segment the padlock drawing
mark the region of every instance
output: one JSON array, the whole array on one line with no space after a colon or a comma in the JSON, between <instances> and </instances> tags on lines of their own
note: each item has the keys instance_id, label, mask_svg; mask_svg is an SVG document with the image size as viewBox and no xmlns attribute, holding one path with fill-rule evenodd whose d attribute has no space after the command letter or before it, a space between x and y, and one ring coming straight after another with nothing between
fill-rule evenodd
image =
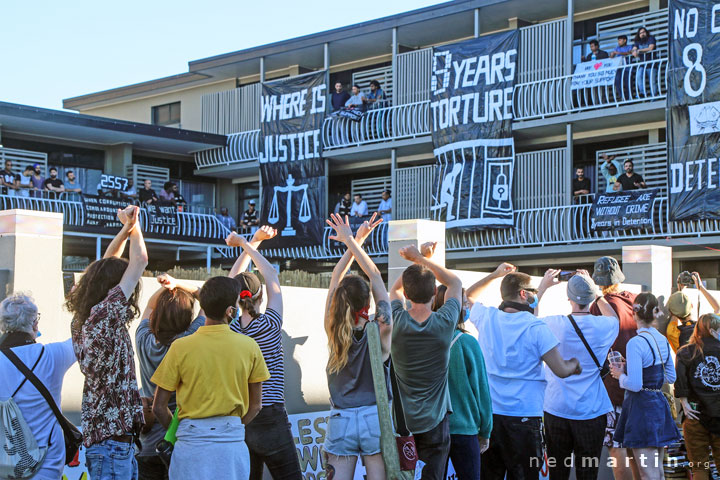
<instances>
[{"instance_id":1,"label":"padlock drawing","mask_svg":"<svg viewBox=\"0 0 720 480\"><path fill-rule=\"evenodd\" d=\"M503 172L497 175L495 184L493 185L492 196L493 199L499 202L506 201L509 199L509 188L508 184L507 177Z\"/></svg>"}]
</instances>

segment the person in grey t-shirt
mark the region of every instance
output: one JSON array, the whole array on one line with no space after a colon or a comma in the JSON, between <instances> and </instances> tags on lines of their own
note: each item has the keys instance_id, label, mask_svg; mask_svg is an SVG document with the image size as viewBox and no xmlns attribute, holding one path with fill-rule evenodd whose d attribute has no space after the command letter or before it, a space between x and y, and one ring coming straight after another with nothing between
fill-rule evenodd
<instances>
[{"instance_id":1,"label":"person in grey t-shirt","mask_svg":"<svg viewBox=\"0 0 720 480\"><path fill-rule=\"evenodd\" d=\"M168 470L155 451L155 446L165 435L165 430L159 422L155 422L151 410L156 387L150 379L168 351L171 343L177 338L192 334L205 323L204 313L201 309L198 317L193 320L194 303L200 288L191 284L176 280L165 273L157 277L161 286L149 300L135 335L137 356L140 368L140 381L146 425L140 435L142 449L137 456L139 480L146 480L167 478ZM175 409L175 401L173 396L171 409Z\"/></svg>"},{"instance_id":2,"label":"person in grey t-shirt","mask_svg":"<svg viewBox=\"0 0 720 480\"><path fill-rule=\"evenodd\" d=\"M333 214L328 223L337 233L329 238L346 244L348 249L334 268L328 292L324 325L328 337L329 357L327 368L328 385L331 397L332 408L329 418L323 449L327 456L327 477L342 479L353 478L356 464L355 456L362 455L368 480L377 480L386 478L380 443L380 424L369 353L368 340L365 328L369 320L370 290L376 303L374 320L379 328L383 360L387 361L389 357L392 322L388 295L380 272L361 246L364 241L382 220L375 221L376 214L361 225L354 239L346 217ZM356 275L346 275L354 259L370 279L370 289L363 278Z\"/></svg>"},{"instance_id":3,"label":"person in grey t-shirt","mask_svg":"<svg viewBox=\"0 0 720 480\"><path fill-rule=\"evenodd\" d=\"M437 264L430 259L437 243L425 243L419 251L414 245L400 249L401 256L413 263L392 286L390 294L394 326L392 338L391 354L407 426L414 436L419 459L425 463L421 479L444 480L450 446L450 438L448 414L452 412L448 386L448 373L451 342L461 309L462 285L460 279L444 267ZM436 291L436 280L447 287L444 305L435 313L431 308ZM405 297L410 303L410 308L405 311L404 304Z\"/></svg>"}]
</instances>

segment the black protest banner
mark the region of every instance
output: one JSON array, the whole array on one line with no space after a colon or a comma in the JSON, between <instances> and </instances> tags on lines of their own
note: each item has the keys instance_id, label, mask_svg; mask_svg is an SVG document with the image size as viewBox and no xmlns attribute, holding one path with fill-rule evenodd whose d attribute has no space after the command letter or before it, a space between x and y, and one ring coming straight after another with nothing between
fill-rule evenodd
<instances>
[{"instance_id":1,"label":"black protest banner","mask_svg":"<svg viewBox=\"0 0 720 480\"><path fill-rule=\"evenodd\" d=\"M118 220L117 215L118 209L125 209L128 205L127 201L103 196L84 194L80 197L82 197L84 213L84 227L95 227L111 229L122 228L122 223Z\"/></svg>"},{"instance_id":2,"label":"black protest banner","mask_svg":"<svg viewBox=\"0 0 720 480\"><path fill-rule=\"evenodd\" d=\"M177 210L175 206L154 203L152 204L144 204L144 208L147 209L149 225L158 226L164 226L174 228L178 226L177 217Z\"/></svg>"},{"instance_id":3,"label":"black protest banner","mask_svg":"<svg viewBox=\"0 0 720 480\"><path fill-rule=\"evenodd\" d=\"M510 31L434 48L430 108L434 153L437 161L434 178L432 211L435 219L445 221L446 227L473 230L490 227L508 227L513 225L512 185L514 162L514 144L512 136L512 95L516 73L518 31Z\"/></svg>"},{"instance_id":4,"label":"black protest banner","mask_svg":"<svg viewBox=\"0 0 720 480\"><path fill-rule=\"evenodd\" d=\"M634 190L613 192L597 194L591 207L590 215L591 229L596 230L621 230L653 227L653 203L659 189L650 190Z\"/></svg>"},{"instance_id":5,"label":"black protest banner","mask_svg":"<svg viewBox=\"0 0 720 480\"><path fill-rule=\"evenodd\" d=\"M720 8L705 0L669 0L669 62L667 98L669 204L669 220L720 219L720 165L718 161L720 152L720 55Z\"/></svg>"},{"instance_id":6,"label":"black protest banner","mask_svg":"<svg viewBox=\"0 0 720 480\"><path fill-rule=\"evenodd\" d=\"M271 225L278 229L278 239L267 242L270 248L276 242L285 246L298 246L320 244L323 238L325 216L327 212L325 193L326 187L326 175L324 162L322 158L321 129L325 117L327 88L325 82L325 70L263 84L261 111L261 135L259 160L262 186L261 223Z\"/></svg>"}]
</instances>

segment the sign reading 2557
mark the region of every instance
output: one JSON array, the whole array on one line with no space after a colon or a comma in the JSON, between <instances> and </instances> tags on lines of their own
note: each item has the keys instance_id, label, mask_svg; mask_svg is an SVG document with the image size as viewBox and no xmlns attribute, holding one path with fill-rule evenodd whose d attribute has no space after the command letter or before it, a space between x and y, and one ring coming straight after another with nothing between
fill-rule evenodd
<instances>
[{"instance_id":1,"label":"sign reading 2557","mask_svg":"<svg viewBox=\"0 0 720 480\"><path fill-rule=\"evenodd\" d=\"M107 189L125 191L127 190L129 181L127 178L123 177L103 174L101 176L100 189Z\"/></svg>"}]
</instances>

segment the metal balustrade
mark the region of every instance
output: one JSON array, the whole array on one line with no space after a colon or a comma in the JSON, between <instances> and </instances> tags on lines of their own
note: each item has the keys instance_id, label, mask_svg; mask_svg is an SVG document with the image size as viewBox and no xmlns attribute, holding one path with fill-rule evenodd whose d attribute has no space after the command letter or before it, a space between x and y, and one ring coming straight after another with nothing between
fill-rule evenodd
<instances>
[{"instance_id":1,"label":"metal balustrade","mask_svg":"<svg viewBox=\"0 0 720 480\"><path fill-rule=\"evenodd\" d=\"M0 195L3 210L19 209L59 213L63 213L63 224L70 226L80 226L84 225L84 211L82 201L75 195L73 199L61 193L61 198L37 197L28 197L12 195Z\"/></svg>"},{"instance_id":2,"label":"metal balustrade","mask_svg":"<svg viewBox=\"0 0 720 480\"><path fill-rule=\"evenodd\" d=\"M198 169L213 167L257 160L259 153L259 143L260 129L227 135L228 143L227 147L218 148L196 152L195 157L196 165Z\"/></svg>"},{"instance_id":3,"label":"metal balustrade","mask_svg":"<svg viewBox=\"0 0 720 480\"><path fill-rule=\"evenodd\" d=\"M626 64L617 68L615 80L611 85L584 88L573 90L571 86L573 75L567 75L549 79L515 85L513 95L514 120L528 120L603 108L664 99L666 95L667 85L666 79L668 58Z\"/></svg>"},{"instance_id":4,"label":"metal balustrade","mask_svg":"<svg viewBox=\"0 0 720 480\"><path fill-rule=\"evenodd\" d=\"M429 109L429 101L413 103L369 110L363 114L359 121L353 121L346 118L331 116L325 119L322 134L324 150L329 150L333 149L415 137L430 134Z\"/></svg>"}]
</instances>

